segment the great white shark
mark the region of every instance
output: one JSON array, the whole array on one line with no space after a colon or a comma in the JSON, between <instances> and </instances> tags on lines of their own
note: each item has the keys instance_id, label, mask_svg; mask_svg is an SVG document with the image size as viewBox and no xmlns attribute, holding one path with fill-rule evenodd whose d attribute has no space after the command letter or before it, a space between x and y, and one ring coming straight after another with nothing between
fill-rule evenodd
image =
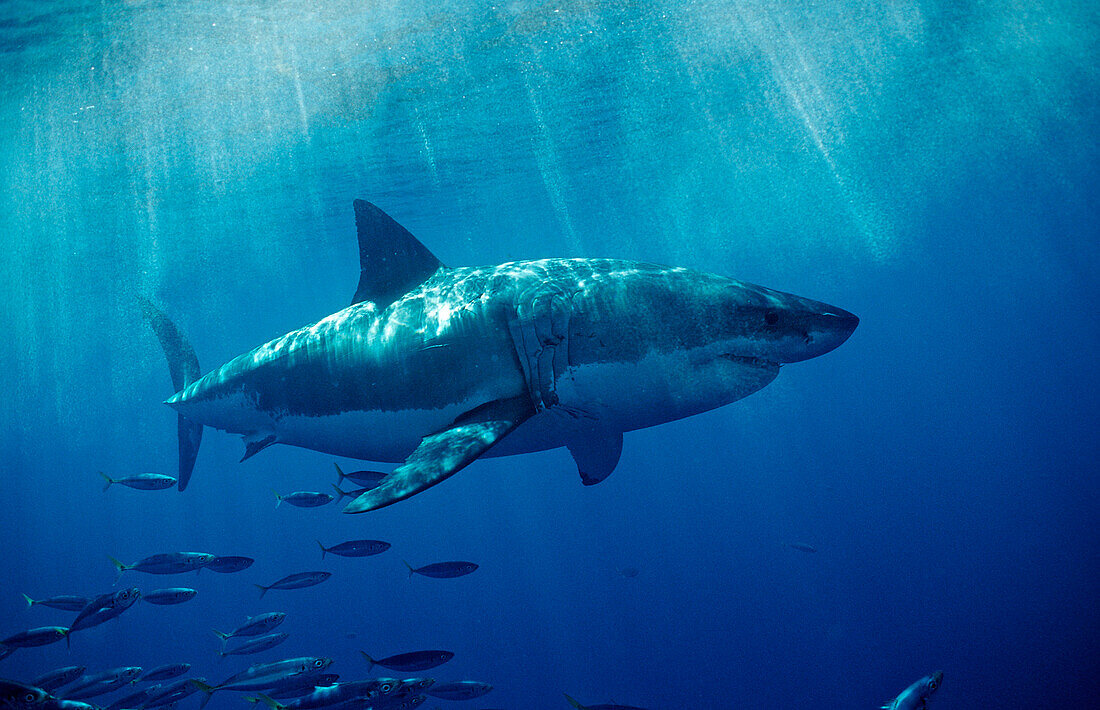
<instances>
[{"instance_id":1,"label":"great white shark","mask_svg":"<svg viewBox=\"0 0 1100 710\"><path fill-rule=\"evenodd\" d=\"M359 495L343 512L359 513L394 504L442 481L481 456L513 455L567 446L585 486L603 481L618 464L624 432L655 426L729 404L763 388L776 377L782 365L817 357L841 345L855 330L859 318L835 306L716 275L688 269L613 259L582 258L523 261L480 267L446 267L410 233L372 203L356 199L354 207L360 252L360 280L351 306L260 346L199 377L198 359L178 328L147 299L141 304L167 356L177 392L165 402L179 413L180 490L188 485L204 425L243 435L247 458L272 444L283 443L345 457L400 464L376 487Z\"/></svg>"}]
</instances>

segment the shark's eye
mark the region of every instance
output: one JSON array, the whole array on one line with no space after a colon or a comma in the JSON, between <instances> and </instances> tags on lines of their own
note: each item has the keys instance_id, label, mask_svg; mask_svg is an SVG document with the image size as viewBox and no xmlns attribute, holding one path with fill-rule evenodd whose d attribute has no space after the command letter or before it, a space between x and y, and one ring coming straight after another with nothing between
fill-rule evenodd
<instances>
[{"instance_id":1,"label":"shark's eye","mask_svg":"<svg viewBox=\"0 0 1100 710\"><path fill-rule=\"evenodd\" d=\"M776 325L779 319L778 313L774 311L767 311L764 316L765 321L767 325Z\"/></svg>"}]
</instances>

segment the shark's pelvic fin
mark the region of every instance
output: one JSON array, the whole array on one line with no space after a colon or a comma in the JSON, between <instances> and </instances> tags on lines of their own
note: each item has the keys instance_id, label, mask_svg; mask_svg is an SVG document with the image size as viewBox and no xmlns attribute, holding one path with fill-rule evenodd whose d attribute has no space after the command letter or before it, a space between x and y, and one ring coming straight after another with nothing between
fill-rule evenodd
<instances>
[{"instance_id":1,"label":"shark's pelvic fin","mask_svg":"<svg viewBox=\"0 0 1100 710\"><path fill-rule=\"evenodd\" d=\"M376 487L362 494L344 508L344 513L361 513L387 506L409 497L442 481L468 465L535 413L528 395L490 402L462 415L448 428L424 438L404 463L392 472Z\"/></svg>"},{"instance_id":2,"label":"shark's pelvic fin","mask_svg":"<svg viewBox=\"0 0 1100 710\"><path fill-rule=\"evenodd\" d=\"M359 245L361 272L357 290L352 300L353 304L368 301L374 302L379 309L384 309L401 296L422 283L444 265L409 232L375 205L363 200L355 200L353 204Z\"/></svg>"},{"instance_id":3,"label":"shark's pelvic fin","mask_svg":"<svg viewBox=\"0 0 1100 710\"><path fill-rule=\"evenodd\" d=\"M168 363L173 384L177 392L183 389L199 378L201 373L197 357L194 350L178 327L161 311L147 299L139 295L138 301L145 317L149 322L161 345ZM202 436L202 425L188 420L179 414L177 429L179 454L178 489L182 492L187 486L194 467Z\"/></svg>"},{"instance_id":4,"label":"shark's pelvic fin","mask_svg":"<svg viewBox=\"0 0 1100 710\"><path fill-rule=\"evenodd\" d=\"M583 484L589 486L601 482L611 474L617 465L622 451L623 441L623 433L600 427L592 427L572 436L567 446L575 461Z\"/></svg>"}]
</instances>

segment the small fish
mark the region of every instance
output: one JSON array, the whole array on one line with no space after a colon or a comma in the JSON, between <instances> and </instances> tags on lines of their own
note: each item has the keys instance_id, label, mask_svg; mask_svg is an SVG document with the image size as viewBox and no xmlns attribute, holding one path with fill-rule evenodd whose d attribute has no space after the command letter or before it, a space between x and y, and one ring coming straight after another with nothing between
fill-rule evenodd
<instances>
[{"instance_id":1,"label":"small fish","mask_svg":"<svg viewBox=\"0 0 1100 710\"><path fill-rule=\"evenodd\" d=\"M85 597L65 595L51 597L34 601L29 595L22 594L27 604L28 608L38 605L66 611L80 611L91 600Z\"/></svg>"},{"instance_id":2,"label":"small fish","mask_svg":"<svg viewBox=\"0 0 1100 710\"><path fill-rule=\"evenodd\" d=\"M67 689L64 694L66 699L82 699L94 697L111 692L136 681L143 669L139 667L120 667L91 676L87 676L75 685Z\"/></svg>"},{"instance_id":3,"label":"small fish","mask_svg":"<svg viewBox=\"0 0 1100 710\"><path fill-rule=\"evenodd\" d=\"M90 705L81 702L58 699L45 690L41 688L9 680L0 680L0 708L7 710L95 710Z\"/></svg>"},{"instance_id":4,"label":"small fish","mask_svg":"<svg viewBox=\"0 0 1100 710\"><path fill-rule=\"evenodd\" d=\"M310 694L317 688L330 686L338 681L340 675L329 673L311 674L304 676L299 676L289 681L282 683L276 688L268 689L265 693L268 697L276 699L284 699L295 698Z\"/></svg>"},{"instance_id":5,"label":"small fish","mask_svg":"<svg viewBox=\"0 0 1100 710\"><path fill-rule=\"evenodd\" d=\"M435 680L431 678L408 678L400 681L400 687L398 690L401 695L407 695L422 692L435 683Z\"/></svg>"},{"instance_id":6,"label":"small fish","mask_svg":"<svg viewBox=\"0 0 1100 710\"><path fill-rule=\"evenodd\" d=\"M636 578L640 573L640 569L633 567L622 567L617 570L618 574L626 578Z\"/></svg>"},{"instance_id":7,"label":"small fish","mask_svg":"<svg viewBox=\"0 0 1100 710\"><path fill-rule=\"evenodd\" d=\"M130 708L140 708L150 698L161 690L162 685L158 683L146 687L136 692L123 696L109 704L104 710L122 710Z\"/></svg>"},{"instance_id":8,"label":"small fish","mask_svg":"<svg viewBox=\"0 0 1100 710\"><path fill-rule=\"evenodd\" d=\"M135 681L141 676L142 668L138 667L117 667L111 669L87 676L81 679L80 686L86 686L106 682L113 682L121 679L127 682Z\"/></svg>"},{"instance_id":9,"label":"small fish","mask_svg":"<svg viewBox=\"0 0 1100 710\"><path fill-rule=\"evenodd\" d=\"M140 589L133 587L116 592L100 595L88 603L81 611L70 626L70 633L98 625L118 616L140 599ZM67 644L70 640L66 636Z\"/></svg>"},{"instance_id":10,"label":"small fish","mask_svg":"<svg viewBox=\"0 0 1100 710\"><path fill-rule=\"evenodd\" d=\"M30 629L16 633L0 641L0 645L11 648L20 648L41 646L57 642L69 636L70 628L55 626L44 626Z\"/></svg>"},{"instance_id":11,"label":"small fish","mask_svg":"<svg viewBox=\"0 0 1100 710\"><path fill-rule=\"evenodd\" d=\"M270 649L284 642L290 635L284 632L277 632L266 635L257 637L246 642L232 649L219 651L219 655L223 657L229 655L245 655L257 653Z\"/></svg>"},{"instance_id":12,"label":"small fish","mask_svg":"<svg viewBox=\"0 0 1100 710\"><path fill-rule=\"evenodd\" d=\"M418 568L414 568L406 562L404 562L409 571L409 576L416 574L436 578L452 578L467 575L478 569L479 565L473 562L461 561L450 561L430 564Z\"/></svg>"},{"instance_id":13,"label":"small fish","mask_svg":"<svg viewBox=\"0 0 1100 710\"><path fill-rule=\"evenodd\" d=\"M375 702L393 693L403 682L393 679L374 679L368 680L348 682L316 687L313 691L284 704L277 701L265 694L246 698L250 703L262 702L273 710L309 710L367 698Z\"/></svg>"},{"instance_id":14,"label":"small fish","mask_svg":"<svg viewBox=\"0 0 1100 710\"><path fill-rule=\"evenodd\" d=\"M291 505L304 508L318 507L327 504L334 500L334 496L325 493L306 491L298 491L283 495L273 490L277 500L274 508L278 508L282 502L286 502Z\"/></svg>"},{"instance_id":15,"label":"small fish","mask_svg":"<svg viewBox=\"0 0 1100 710\"><path fill-rule=\"evenodd\" d=\"M583 705L567 694L564 694L571 706L577 710L647 710L634 706L623 705L615 703L603 703L589 706Z\"/></svg>"},{"instance_id":16,"label":"small fish","mask_svg":"<svg viewBox=\"0 0 1100 710\"><path fill-rule=\"evenodd\" d=\"M78 690L74 689L65 690L64 696L66 700L88 699L111 693L130 684L131 681L120 679L116 679L112 681L105 681L82 688Z\"/></svg>"},{"instance_id":17,"label":"small fish","mask_svg":"<svg viewBox=\"0 0 1100 710\"><path fill-rule=\"evenodd\" d=\"M200 677L195 679L181 679L164 687L145 701L144 708L151 708L164 706L176 702L193 694L198 691L198 687L193 683L197 682L204 683L205 679Z\"/></svg>"},{"instance_id":18,"label":"small fish","mask_svg":"<svg viewBox=\"0 0 1100 710\"><path fill-rule=\"evenodd\" d=\"M375 555L390 549L391 544L387 542L376 540L354 540L335 545L327 548L319 541L316 541L322 551L322 559L324 559L326 553L329 553L345 557L361 557Z\"/></svg>"},{"instance_id":19,"label":"small fish","mask_svg":"<svg viewBox=\"0 0 1100 710\"><path fill-rule=\"evenodd\" d=\"M178 552L157 554L147 557L131 565L127 565L112 557L110 558L116 567L120 576L124 571L132 570L152 574L178 574L198 570L206 566L213 560L214 556L208 553L192 552Z\"/></svg>"},{"instance_id":20,"label":"small fish","mask_svg":"<svg viewBox=\"0 0 1100 710\"><path fill-rule=\"evenodd\" d=\"M262 598L267 591L271 589L282 589L286 590L303 588L317 585L331 577L331 573L323 571L316 571L291 574L267 586L255 584L261 591L260 597Z\"/></svg>"},{"instance_id":21,"label":"small fish","mask_svg":"<svg viewBox=\"0 0 1100 710\"><path fill-rule=\"evenodd\" d=\"M254 562L253 558L241 556L216 556L213 560L208 563L205 568L211 571L221 573L233 573L241 571L251 566Z\"/></svg>"},{"instance_id":22,"label":"small fish","mask_svg":"<svg viewBox=\"0 0 1100 710\"><path fill-rule=\"evenodd\" d=\"M942 684L943 671L936 671L918 680L901 692L898 696L888 703L881 706L883 710L925 710L927 701L930 697Z\"/></svg>"},{"instance_id":23,"label":"small fish","mask_svg":"<svg viewBox=\"0 0 1100 710\"><path fill-rule=\"evenodd\" d=\"M248 636L255 636L266 633L281 624L286 619L286 612L269 612L250 617L242 624L231 632L225 634L215 629L214 633L224 642L230 638Z\"/></svg>"},{"instance_id":24,"label":"small fish","mask_svg":"<svg viewBox=\"0 0 1100 710\"><path fill-rule=\"evenodd\" d=\"M49 672L39 676L31 681L31 685L47 691L52 691L72 682L81 676L86 669L84 666L67 666Z\"/></svg>"},{"instance_id":25,"label":"small fish","mask_svg":"<svg viewBox=\"0 0 1100 710\"><path fill-rule=\"evenodd\" d=\"M323 657L300 657L270 663L256 664L216 685L211 685L204 683L195 684L209 698L216 692L222 690L248 691L253 690L265 690L290 679L297 680L296 676L317 675L332 663L332 659Z\"/></svg>"},{"instance_id":26,"label":"small fish","mask_svg":"<svg viewBox=\"0 0 1100 710\"><path fill-rule=\"evenodd\" d=\"M363 487L364 491L377 487L380 483L388 474L383 472L363 470L346 473L342 470L338 464L334 464L339 477L336 485L341 484L346 478Z\"/></svg>"},{"instance_id":27,"label":"small fish","mask_svg":"<svg viewBox=\"0 0 1100 710\"><path fill-rule=\"evenodd\" d=\"M455 654L449 651L437 650L426 650L399 654L376 660L363 651L360 652L369 664L368 673L377 665L401 672L414 672L426 670L442 665L453 658Z\"/></svg>"},{"instance_id":28,"label":"small fish","mask_svg":"<svg viewBox=\"0 0 1100 710\"><path fill-rule=\"evenodd\" d=\"M337 499L341 500L346 497L354 499L370 490L370 488L364 488L354 489L350 491L345 491L336 484L331 484L337 495Z\"/></svg>"},{"instance_id":29,"label":"small fish","mask_svg":"<svg viewBox=\"0 0 1100 710\"><path fill-rule=\"evenodd\" d=\"M392 710L412 710L422 705L428 699L424 694L402 699L396 706L376 706L378 710L382 710L383 707L392 707Z\"/></svg>"},{"instance_id":30,"label":"small fish","mask_svg":"<svg viewBox=\"0 0 1100 710\"><path fill-rule=\"evenodd\" d=\"M493 686L486 683L475 681L464 680L436 685L426 690L427 694L437 698L449 700L462 700L471 699L483 696L492 690Z\"/></svg>"},{"instance_id":31,"label":"small fish","mask_svg":"<svg viewBox=\"0 0 1100 710\"><path fill-rule=\"evenodd\" d=\"M175 486L177 482L176 478L167 475L154 473L145 473L114 479L101 471L99 473L106 481L102 491L106 491L115 483L139 490L163 490Z\"/></svg>"},{"instance_id":32,"label":"small fish","mask_svg":"<svg viewBox=\"0 0 1100 710\"><path fill-rule=\"evenodd\" d=\"M186 673L190 670L192 664L186 663L177 663L159 666L148 671L143 674L140 679L141 682L146 682L167 680L177 677Z\"/></svg>"},{"instance_id":33,"label":"small fish","mask_svg":"<svg viewBox=\"0 0 1100 710\"><path fill-rule=\"evenodd\" d=\"M817 553L818 549L812 545L804 543L796 542L787 543L789 547L796 550L808 553Z\"/></svg>"},{"instance_id":34,"label":"small fish","mask_svg":"<svg viewBox=\"0 0 1100 710\"><path fill-rule=\"evenodd\" d=\"M170 605L183 603L192 599L197 595L197 590L189 588L165 588L143 593L142 598L145 601L157 605Z\"/></svg>"}]
</instances>

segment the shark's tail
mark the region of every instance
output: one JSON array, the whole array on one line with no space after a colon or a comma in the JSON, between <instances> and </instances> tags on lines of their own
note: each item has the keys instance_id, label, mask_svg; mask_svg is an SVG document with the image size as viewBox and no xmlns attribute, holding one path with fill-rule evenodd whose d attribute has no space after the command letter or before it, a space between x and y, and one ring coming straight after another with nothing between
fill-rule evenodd
<instances>
[{"instance_id":1,"label":"shark's tail","mask_svg":"<svg viewBox=\"0 0 1100 710\"><path fill-rule=\"evenodd\" d=\"M149 322L161 345L167 359L173 384L177 392L182 390L196 380L201 374L196 354L180 329L161 311L147 299L138 295L138 300L145 317ZM186 488L195 464L202 435L202 424L187 420L180 414L178 420L179 464L178 487L181 492Z\"/></svg>"}]
</instances>

